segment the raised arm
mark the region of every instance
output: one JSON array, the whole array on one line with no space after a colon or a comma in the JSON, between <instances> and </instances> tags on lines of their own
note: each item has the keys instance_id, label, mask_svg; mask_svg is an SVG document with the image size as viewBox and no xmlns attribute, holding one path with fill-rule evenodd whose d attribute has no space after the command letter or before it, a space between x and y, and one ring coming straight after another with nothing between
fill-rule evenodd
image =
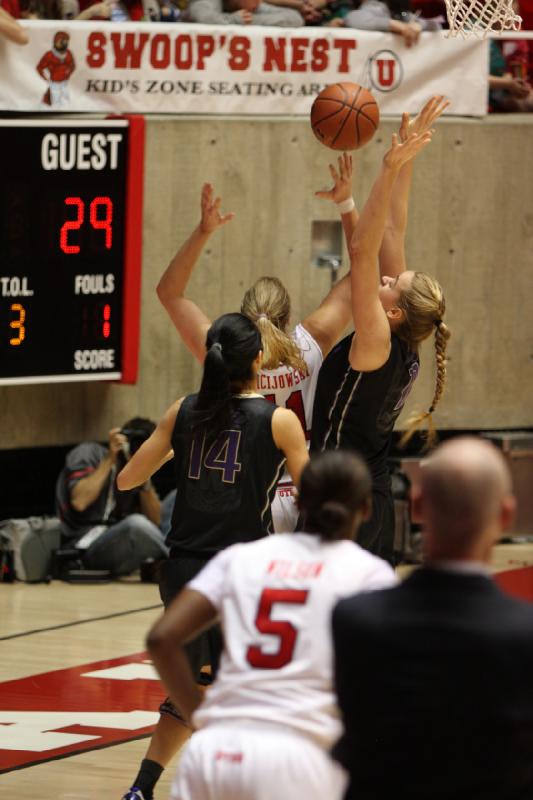
<instances>
[{"instance_id":1,"label":"raised arm","mask_svg":"<svg viewBox=\"0 0 533 800\"><path fill-rule=\"evenodd\" d=\"M170 262L157 287L157 294L186 346L201 363L205 357L205 337L211 321L195 302L183 296L194 268L208 240L217 229L233 219L234 213L229 213L224 215L220 213L221 198L214 198L213 187L209 184L205 184L202 189L201 200L201 221Z\"/></svg>"},{"instance_id":2,"label":"raised arm","mask_svg":"<svg viewBox=\"0 0 533 800\"><path fill-rule=\"evenodd\" d=\"M394 278L401 274L406 269L405 242L408 218L408 210L413 168L413 159L401 168L393 188L388 216L379 257L380 275ZM399 132L400 141L405 142L410 132L421 135L432 129L433 125L450 104L444 96L433 96L425 105L414 120L410 120L409 114L403 114Z\"/></svg>"},{"instance_id":3,"label":"raised arm","mask_svg":"<svg viewBox=\"0 0 533 800\"><path fill-rule=\"evenodd\" d=\"M379 296L379 281L377 263L389 210L393 188L402 167L431 141L431 132L422 135L410 134L404 143L399 144L397 134L393 135L391 149L386 153L381 170L362 212L350 245L352 311L356 334L353 338L349 358L352 368L361 371L373 371L382 366L387 359L390 351L390 326L388 318Z\"/></svg>"},{"instance_id":4,"label":"raised arm","mask_svg":"<svg viewBox=\"0 0 533 800\"><path fill-rule=\"evenodd\" d=\"M346 274L332 289L318 308L305 319L302 324L318 343L325 357L340 337L344 329L351 321L350 277ZM338 160L338 170L333 164L329 164L329 170L334 183L333 187L328 190L316 191L316 196L335 203L340 213L344 232L348 246L350 242L358 220L358 213L352 198L352 186L353 164L351 155L344 153Z\"/></svg>"},{"instance_id":5,"label":"raised arm","mask_svg":"<svg viewBox=\"0 0 533 800\"><path fill-rule=\"evenodd\" d=\"M157 470L168 460L172 457L172 444L171 440L177 414L181 405L181 399L173 404L164 415L151 435L135 453L117 476L117 485L120 490L128 490L146 483Z\"/></svg>"}]
</instances>

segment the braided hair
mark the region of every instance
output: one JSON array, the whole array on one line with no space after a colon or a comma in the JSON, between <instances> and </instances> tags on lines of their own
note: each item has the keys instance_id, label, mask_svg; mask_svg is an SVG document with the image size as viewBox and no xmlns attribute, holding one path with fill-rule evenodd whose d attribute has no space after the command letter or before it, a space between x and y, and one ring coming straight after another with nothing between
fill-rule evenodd
<instances>
[{"instance_id":1,"label":"braided hair","mask_svg":"<svg viewBox=\"0 0 533 800\"><path fill-rule=\"evenodd\" d=\"M446 381L446 349L451 332L443 320L446 308L442 287L435 279L423 272L415 272L410 287L402 292L397 305L403 310L403 320L395 330L396 334L405 341L413 352L417 352L421 342L429 337L434 330L435 336L436 381L433 398L427 411L415 413L407 421L407 429L400 441L400 445L404 446L425 422L428 426L426 434L428 447L435 442L436 436L432 416L443 394Z\"/></svg>"}]
</instances>

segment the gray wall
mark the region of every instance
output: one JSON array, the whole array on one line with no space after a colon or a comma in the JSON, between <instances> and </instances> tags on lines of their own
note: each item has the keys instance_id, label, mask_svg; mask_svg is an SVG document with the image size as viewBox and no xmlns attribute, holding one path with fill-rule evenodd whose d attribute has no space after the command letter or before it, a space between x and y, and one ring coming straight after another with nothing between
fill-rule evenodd
<instances>
[{"instance_id":1,"label":"gray wall","mask_svg":"<svg viewBox=\"0 0 533 800\"><path fill-rule=\"evenodd\" d=\"M136 413L158 418L174 398L198 386L200 371L180 342L155 296L155 285L172 254L199 219L199 193L202 182L209 179L224 199L224 209L236 211L236 220L215 235L192 280L189 294L212 316L238 308L244 289L260 274L277 274L286 284L293 299L293 317L296 322L313 309L329 289L329 272L310 265L312 220L337 219L335 210L312 194L329 183L327 165L334 154L316 142L305 120L160 119L149 120L147 134L140 369L137 386L100 383L0 387L0 448L69 443L91 438L104 438L108 429ZM445 287L448 309L446 321L452 330L447 390L434 420L440 428L492 428L533 426L533 327L529 307L533 292L533 119L516 115L483 120L447 119L438 124L438 132L429 149L418 158L413 188L408 245L408 267L433 273ZM362 205L397 121L385 120L373 141L356 158L355 202ZM428 405L432 397L434 377L433 352L430 345L422 350L423 370L405 412Z\"/></svg>"}]
</instances>

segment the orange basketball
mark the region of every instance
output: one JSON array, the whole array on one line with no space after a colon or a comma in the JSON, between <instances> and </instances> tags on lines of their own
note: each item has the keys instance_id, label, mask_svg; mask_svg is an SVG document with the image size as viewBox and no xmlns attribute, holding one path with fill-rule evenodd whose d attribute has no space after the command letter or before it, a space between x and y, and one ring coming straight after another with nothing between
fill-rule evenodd
<instances>
[{"instance_id":1,"label":"orange basketball","mask_svg":"<svg viewBox=\"0 0 533 800\"><path fill-rule=\"evenodd\" d=\"M314 134L320 142L331 149L345 151L358 149L370 141L378 127L380 118L379 109L375 99L371 92L356 83L343 82L329 85L316 97L311 110L311 124Z\"/></svg>"}]
</instances>

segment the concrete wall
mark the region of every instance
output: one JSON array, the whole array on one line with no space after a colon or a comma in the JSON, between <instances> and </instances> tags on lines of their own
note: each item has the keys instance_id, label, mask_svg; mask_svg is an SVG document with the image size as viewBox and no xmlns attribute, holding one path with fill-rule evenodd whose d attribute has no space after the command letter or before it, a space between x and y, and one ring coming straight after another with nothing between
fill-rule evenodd
<instances>
[{"instance_id":1,"label":"concrete wall","mask_svg":"<svg viewBox=\"0 0 533 800\"><path fill-rule=\"evenodd\" d=\"M103 438L110 427L137 413L158 418L173 399L198 385L200 370L178 339L153 291L172 254L199 219L199 193L202 182L209 179L224 198L224 209L236 211L236 220L217 233L191 281L190 294L212 316L238 308L244 289L261 274L276 274L285 282L293 299L293 317L296 322L316 306L329 289L329 272L310 265L312 220L337 219L335 210L312 194L329 183L327 165L333 155L316 142L305 120L150 119L147 134L140 374L135 387L100 383L1 387L0 448L71 443L88 438ZM482 120L448 119L440 122L433 144L418 159L412 195L408 248L409 267L433 273L445 287L448 307L446 322L452 328L448 388L434 420L440 428L497 428L533 426L533 328L529 306L533 291L533 119L519 115ZM355 198L362 205L397 121L385 120L374 140L357 156ZM423 369L407 408L427 407L432 397L434 377L432 346L422 351Z\"/></svg>"}]
</instances>

